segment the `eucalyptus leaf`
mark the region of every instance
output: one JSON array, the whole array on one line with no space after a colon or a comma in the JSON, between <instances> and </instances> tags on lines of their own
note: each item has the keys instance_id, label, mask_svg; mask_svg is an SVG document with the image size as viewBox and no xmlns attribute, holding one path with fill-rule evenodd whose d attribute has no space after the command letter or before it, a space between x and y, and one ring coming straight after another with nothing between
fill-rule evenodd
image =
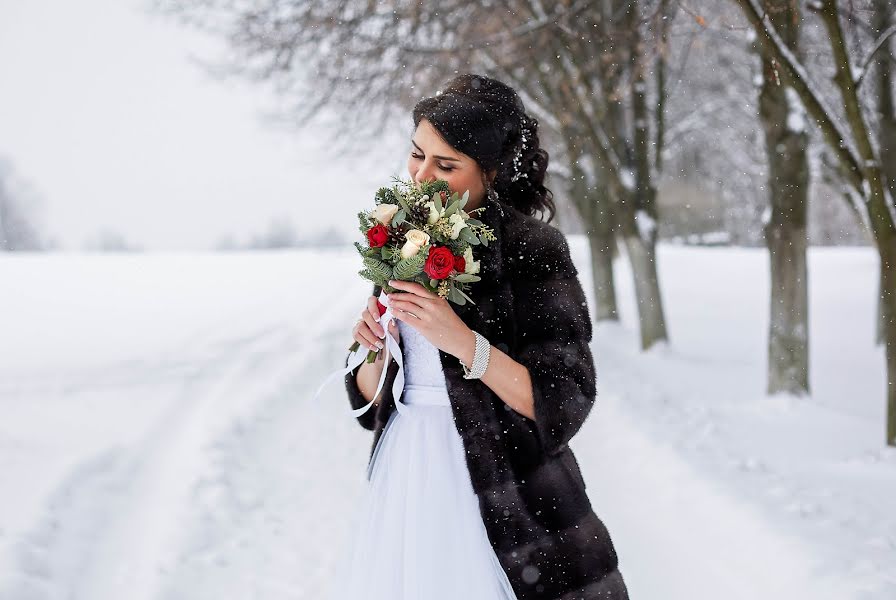
<instances>
[{"instance_id":1,"label":"eucalyptus leaf","mask_svg":"<svg viewBox=\"0 0 896 600\"><path fill-rule=\"evenodd\" d=\"M466 227L460 231L459 236L462 240L467 242L472 245L478 245L480 242L479 238L474 234L470 228Z\"/></svg>"},{"instance_id":2,"label":"eucalyptus leaf","mask_svg":"<svg viewBox=\"0 0 896 600\"><path fill-rule=\"evenodd\" d=\"M466 300L475 305L475 302L467 295L461 290L457 288L457 293L464 297Z\"/></svg>"},{"instance_id":3,"label":"eucalyptus leaf","mask_svg":"<svg viewBox=\"0 0 896 600\"><path fill-rule=\"evenodd\" d=\"M466 302L466 296L456 288L452 287L449 288L449 292L447 298L450 301L455 303L459 305L464 305Z\"/></svg>"},{"instance_id":4,"label":"eucalyptus leaf","mask_svg":"<svg viewBox=\"0 0 896 600\"><path fill-rule=\"evenodd\" d=\"M459 203L460 202L456 201L449 204L444 213L443 217L448 217L455 213L459 207Z\"/></svg>"},{"instance_id":5,"label":"eucalyptus leaf","mask_svg":"<svg viewBox=\"0 0 896 600\"><path fill-rule=\"evenodd\" d=\"M454 279L459 282L464 283L470 283L479 281L482 279L478 275L472 274L462 273L455 276Z\"/></svg>"}]
</instances>

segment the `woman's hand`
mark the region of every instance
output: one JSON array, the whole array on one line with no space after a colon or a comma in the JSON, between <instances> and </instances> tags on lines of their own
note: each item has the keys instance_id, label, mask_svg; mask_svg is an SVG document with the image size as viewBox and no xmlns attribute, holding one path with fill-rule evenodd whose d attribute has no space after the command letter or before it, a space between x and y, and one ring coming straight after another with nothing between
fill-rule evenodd
<instances>
[{"instance_id":1,"label":"woman's hand","mask_svg":"<svg viewBox=\"0 0 896 600\"><path fill-rule=\"evenodd\" d=\"M353 340L374 352L377 352L384 347L385 330L380 323L380 315L376 296L371 295L368 299L367 306L361 313L361 317L352 329ZM393 321L389 326L389 331L396 341L400 341L400 335L398 327ZM376 359L380 359L382 355L380 354Z\"/></svg>"},{"instance_id":2,"label":"woman's hand","mask_svg":"<svg viewBox=\"0 0 896 600\"><path fill-rule=\"evenodd\" d=\"M389 303L395 317L418 331L434 346L462 360L469 360L475 347L475 337L472 331L458 316L447 300L427 290L420 283L393 280L388 282L390 286L403 291L388 294Z\"/></svg>"}]
</instances>

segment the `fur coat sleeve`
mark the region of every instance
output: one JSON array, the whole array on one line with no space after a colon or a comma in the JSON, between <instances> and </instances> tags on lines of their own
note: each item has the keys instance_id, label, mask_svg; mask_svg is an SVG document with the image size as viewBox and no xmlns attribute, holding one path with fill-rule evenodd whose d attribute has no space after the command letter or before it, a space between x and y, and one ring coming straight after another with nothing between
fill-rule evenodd
<instances>
[{"instance_id":1,"label":"fur coat sleeve","mask_svg":"<svg viewBox=\"0 0 896 600\"><path fill-rule=\"evenodd\" d=\"M554 227L540 227L538 234L529 236L522 252L513 258L520 275L513 278L514 315L518 322L518 351L513 358L528 368L532 384L536 430L543 452L550 455L563 451L571 438L578 432L594 404L596 393L594 361L589 346L592 336L592 327L585 296L564 235Z\"/></svg>"}]
</instances>

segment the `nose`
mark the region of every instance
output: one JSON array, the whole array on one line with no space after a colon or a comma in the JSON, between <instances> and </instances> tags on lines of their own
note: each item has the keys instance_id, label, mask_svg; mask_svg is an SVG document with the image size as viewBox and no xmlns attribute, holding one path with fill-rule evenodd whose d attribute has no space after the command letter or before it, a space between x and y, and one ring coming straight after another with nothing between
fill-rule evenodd
<instances>
[{"instance_id":1,"label":"nose","mask_svg":"<svg viewBox=\"0 0 896 600\"><path fill-rule=\"evenodd\" d=\"M437 178L434 172L433 168L426 163L422 163L418 168L415 174L414 179L418 186L424 182L431 181L435 181Z\"/></svg>"}]
</instances>

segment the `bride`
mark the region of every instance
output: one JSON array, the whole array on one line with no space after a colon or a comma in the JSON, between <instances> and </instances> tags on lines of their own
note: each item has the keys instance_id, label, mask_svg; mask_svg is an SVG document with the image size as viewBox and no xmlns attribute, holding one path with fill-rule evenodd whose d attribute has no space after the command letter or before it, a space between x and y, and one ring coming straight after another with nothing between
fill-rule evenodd
<instances>
[{"instance_id":1,"label":"bride","mask_svg":"<svg viewBox=\"0 0 896 600\"><path fill-rule=\"evenodd\" d=\"M537 121L526 114L516 91L497 80L469 73L450 80L438 95L419 101L413 111L414 128L407 168L416 183L442 178L456 191L470 190L466 211L486 207L476 217L494 230L498 240L476 248L481 279L470 293L476 304L455 306L414 282L389 282L399 291L386 295L376 286L351 334L363 346L379 351L387 334L400 342L406 377L398 411L391 390L398 364L384 365L383 354L344 376L351 407L371 407L357 418L374 436L363 499L359 499L348 569L342 582L340 599L394 600L627 599L627 593L608 531L592 510L575 457L567 444L589 413L596 395L594 366L589 347L591 324L585 298L563 234L533 215L555 211L551 194L543 185L549 154L539 147ZM372 398L384 368L388 372L379 398ZM381 320L376 300L390 309Z\"/></svg>"}]
</instances>

